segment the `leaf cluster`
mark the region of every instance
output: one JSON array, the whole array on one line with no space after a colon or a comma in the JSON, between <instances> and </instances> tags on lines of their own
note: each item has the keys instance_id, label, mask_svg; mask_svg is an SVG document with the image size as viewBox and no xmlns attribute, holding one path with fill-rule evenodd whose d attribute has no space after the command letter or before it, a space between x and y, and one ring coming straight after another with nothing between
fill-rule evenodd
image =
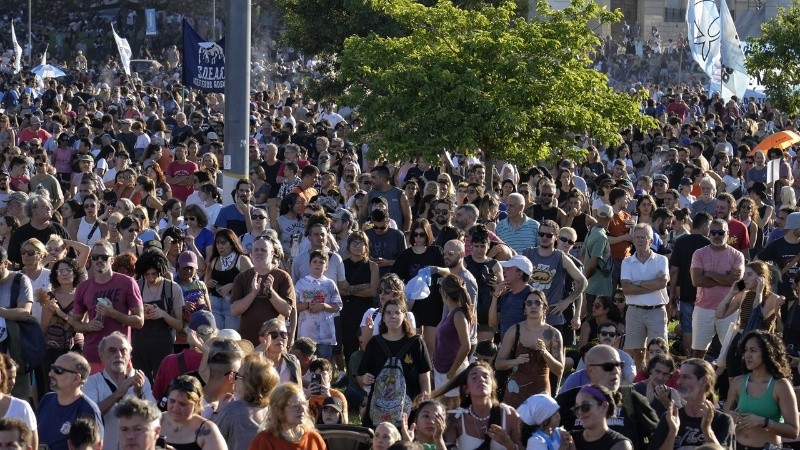
<instances>
[{"instance_id":1,"label":"leaf cluster","mask_svg":"<svg viewBox=\"0 0 800 450\"><path fill-rule=\"evenodd\" d=\"M778 14L771 20L761 25L762 36L753 39L749 42L750 50L747 55L746 66L751 74L757 72L761 73L766 92L772 103L779 109L793 115L800 114L800 46L800 1L796 0L787 8L779 8Z\"/></svg>"},{"instance_id":2,"label":"leaf cluster","mask_svg":"<svg viewBox=\"0 0 800 450\"><path fill-rule=\"evenodd\" d=\"M470 154L480 147L490 156L522 164L532 163L571 147L571 133L590 133L602 142L619 143L619 128L634 125L646 127L652 125L639 113L639 100L613 91L604 75L590 68L590 56L600 41L588 24L619 20L619 13L606 11L593 2L575 0L563 11L551 11L543 0L538 3L536 20L529 22L517 16L513 2L467 10L443 0L431 8L409 0L372 0L373 7L411 31L407 35L390 37L376 35L348 37L339 60L339 77L347 88L339 100L343 104L355 105L366 120L362 131L375 149L393 156L423 156L433 161L442 149Z\"/></svg>"}]
</instances>

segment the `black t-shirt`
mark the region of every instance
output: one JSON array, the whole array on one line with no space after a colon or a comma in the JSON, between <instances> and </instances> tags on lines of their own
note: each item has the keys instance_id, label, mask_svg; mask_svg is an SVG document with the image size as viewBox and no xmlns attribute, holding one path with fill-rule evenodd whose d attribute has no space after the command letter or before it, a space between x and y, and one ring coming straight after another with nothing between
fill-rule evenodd
<instances>
[{"instance_id":1,"label":"black t-shirt","mask_svg":"<svg viewBox=\"0 0 800 450\"><path fill-rule=\"evenodd\" d=\"M609 429L598 439L594 441L586 441L583 435L583 431L576 431L571 433L577 450L588 450L609 449L618 443L626 440L631 441L628 438L612 429Z\"/></svg>"},{"instance_id":2,"label":"black t-shirt","mask_svg":"<svg viewBox=\"0 0 800 450\"><path fill-rule=\"evenodd\" d=\"M772 262L779 271L783 272L784 267L792 261L800 252L800 243L792 244L786 241L785 237L781 237L767 245L755 258L767 262ZM778 285L778 294L784 296L788 302L798 299L792 288L791 281L800 269L800 263L796 262L783 275Z\"/></svg>"},{"instance_id":3,"label":"black t-shirt","mask_svg":"<svg viewBox=\"0 0 800 450\"><path fill-rule=\"evenodd\" d=\"M684 408L680 408L679 412L680 424L673 448L676 449L686 449L700 446L706 443L704 435L701 429L701 424L702 418L698 417L691 417L687 415ZM719 411L715 411L711 426L713 432L717 440L723 448L729 449L733 449L735 441L734 434L735 430L732 418L727 414ZM656 450L660 448L661 444L665 442L668 432L666 412L661 418L657 427L650 440L649 449Z\"/></svg>"},{"instance_id":4,"label":"black t-shirt","mask_svg":"<svg viewBox=\"0 0 800 450\"><path fill-rule=\"evenodd\" d=\"M271 165L264 161L260 164L264 171L266 176L265 181L270 184L270 189L268 194L268 198L273 198L277 197L278 192L280 188L281 184L277 182L277 175L279 170L281 166L281 162L277 161Z\"/></svg>"},{"instance_id":5,"label":"black t-shirt","mask_svg":"<svg viewBox=\"0 0 800 450\"><path fill-rule=\"evenodd\" d=\"M670 259L670 266L678 267L678 285L680 289L680 300L693 303L696 298L697 289L692 283L690 270L693 253L697 250L710 244L709 239L703 235L695 234L690 234L679 237L675 242Z\"/></svg>"},{"instance_id":6,"label":"black t-shirt","mask_svg":"<svg viewBox=\"0 0 800 450\"><path fill-rule=\"evenodd\" d=\"M658 423L658 417L648 403L647 398L632 389L632 386L626 386L621 389L631 389L630 393L632 406L635 413L631 416L623 405L618 405L616 414L607 420L609 428L620 433L632 441L635 449L640 448L635 441L640 441L651 435ZM569 432L584 430L580 421L570 409L576 405L576 398L581 389L579 386L557 395L556 400L560 408L561 422L563 427ZM595 449L610 447L595 447Z\"/></svg>"},{"instance_id":7,"label":"black t-shirt","mask_svg":"<svg viewBox=\"0 0 800 450\"><path fill-rule=\"evenodd\" d=\"M405 355L400 357L405 378L407 394L413 400L421 391L418 375L431 372L431 362L429 354L423 340L418 336L405 336L397 341L385 340L390 351L395 355L411 338L415 341ZM379 335L371 338L365 349L365 353L359 366L358 375L362 376L369 373L377 377L389 357L385 353L378 341L383 336Z\"/></svg>"}]
</instances>

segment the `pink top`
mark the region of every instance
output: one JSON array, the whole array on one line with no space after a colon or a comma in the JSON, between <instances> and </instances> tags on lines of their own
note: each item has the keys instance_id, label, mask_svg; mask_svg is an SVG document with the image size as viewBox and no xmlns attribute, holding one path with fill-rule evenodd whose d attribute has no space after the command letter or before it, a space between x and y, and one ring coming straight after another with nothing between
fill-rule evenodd
<instances>
[{"instance_id":1,"label":"pink top","mask_svg":"<svg viewBox=\"0 0 800 450\"><path fill-rule=\"evenodd\" d=\"M708 270L719 273L726 273L738 269L742 274L744 270L744 257L742 253L729 245L721 250L714 250L710 244L694 252L692 257L691 268L696 269ZM716 309L730 289L730 286L717 286L713 287L697 287L696 306L706 309Z\"/></svg>"}]
</instances>

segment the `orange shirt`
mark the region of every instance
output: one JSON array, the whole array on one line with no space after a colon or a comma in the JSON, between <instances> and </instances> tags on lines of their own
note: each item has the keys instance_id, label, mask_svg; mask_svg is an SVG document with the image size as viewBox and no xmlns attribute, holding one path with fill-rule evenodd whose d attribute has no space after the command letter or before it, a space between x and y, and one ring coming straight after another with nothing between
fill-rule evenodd
<instances>
[{"instance_id":1,"label":"orange shirt","mask_svg":"<svg viewBox=\"0 0 800 450\"><path fill-rule=\"evenodd\" d=\"M624 210L613 216L609 224L608 233L608 237L618 237L630 233L630 228L626 227L626 222L631 219L631 215ZM630 251L631 243L627 241L623 241L618 243L610 245L612 259L621 260L630 255Z\"/></svg>"},{"instance_id":2,"label":"orange shirt","mask_svg":"<svg viewBox=\"0 0 800 450\"><path fill-rule=\"evenodd\" d=\"M294 443L286 440L267 431L263 431L259 432L250 444L248 450L327 450L325 442L319 433L315 430L308 430L301 438L298 442Z\"/></svg>"},{"instance_id":3,"label":"orange shirt","mask_svg":"<svg viewBox=\"0 0 800 450\"><path fill-rule=\"evenodd\" d=\"M310 202L312 198L318 195L316 188L311 187L305 190L301 190L300 186L296 186L291 192L299 195L301 202L301 215L305 210L305 206Z\"/></svg>"}]
</instances>

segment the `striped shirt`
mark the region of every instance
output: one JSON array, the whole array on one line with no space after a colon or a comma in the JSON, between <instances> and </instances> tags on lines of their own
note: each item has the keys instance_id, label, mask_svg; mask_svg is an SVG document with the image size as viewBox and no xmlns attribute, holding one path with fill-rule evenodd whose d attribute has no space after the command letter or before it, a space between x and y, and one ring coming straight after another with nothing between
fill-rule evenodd
<instances>
[{"instance_id":1,"label":"striped shirt","mask_svg":"<svg viewBox=\"0 0 800 450\"><path fill-rule=\"evenodd\" d=\"M502 239L504 243L511 247L517 254L521 254L525 248L534 247L538 246L539 240L538 233L540 225L539 222L524 215L524 221L518 228L514 228L509 222L509 219L504 219L498 223L495 230L495 234Z\"/></svg>"}]
</instances>

